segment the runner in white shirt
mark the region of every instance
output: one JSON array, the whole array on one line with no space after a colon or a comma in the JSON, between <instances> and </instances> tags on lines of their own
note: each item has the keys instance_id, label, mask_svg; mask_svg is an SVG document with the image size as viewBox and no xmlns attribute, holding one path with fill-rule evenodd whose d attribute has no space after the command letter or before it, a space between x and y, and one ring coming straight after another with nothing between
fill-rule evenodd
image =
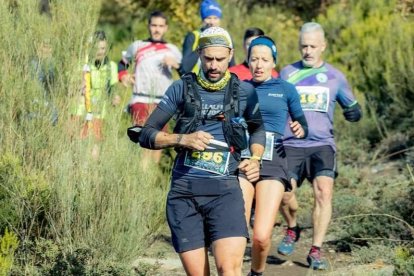
<instances>
[{"instance_id":1,"label":"runner in white shirt","mask_svg":"<svg viewBox=\"0 0 414 276\"><path fill-rule=\"evenodd\" d=\"M148 27L150 38L146 40L138 40L132 43L123 54L122 59L119 63L118 70L118 76L120 81L126 86L133 86L133 90L132 97L129 104L129 109L135 125L143 125L151 112L159 102L166 90L173 81L172 74L172 69L178 69L181 62L182 57L181 53L175 45L165 42L163 38L168 29L168 24L166 16L161 11L155 11L150 14L148 21ZM135 63L134 74L129 74L127 70L131 63Z\"/></svg>"}]
</instances>

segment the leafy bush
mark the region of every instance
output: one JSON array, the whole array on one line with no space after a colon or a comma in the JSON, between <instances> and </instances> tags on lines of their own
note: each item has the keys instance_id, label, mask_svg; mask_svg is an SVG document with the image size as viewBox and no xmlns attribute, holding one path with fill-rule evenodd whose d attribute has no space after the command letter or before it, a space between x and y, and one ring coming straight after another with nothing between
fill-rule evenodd
<instances>
[{"instance_id":1,"label":"leafy bush","mask_svg":"<svg viewBox=\"0 0 414 276\"><path fill-rule=\"evenodd\" d=\"M82 266L83 252L69 249L87 248L92 254L87 256L88 263L94 261L94 270L103 272L111 270L110 266L101 266L105 263L127 264L144 250L152 241L165 221L165 199L169 178L156 168L142 168L141 148L129 141L125 132L128 118L123 116L123 107L110 107L104 126L105 139L96 146L99 150L99 160L93 159L91 153L96 144L92 137L82 140L77 135L80 131L79 126L71 119L70 106L79 96L81 84L81 70L85 57L90 52L88 39L95 29L101 1L51 1L51 17L39 15L36 1L24 0L12 9L7 5L0 5L0 21L3 26L0 30L0 58L3 62L0 67L0 94L3 99L0 104L1 131L0 138L0 231L7 225L11 225L22 241L17 253L22 274L32 275L40 267L49 268L58 245L62 264L66 264L69 271L74 259ZM42 64L46 61L39 50L44 42L48 42L53 56L46 62L54 62L55 78L47 92L33 73L30 61L36 59ZM53 125L50 120L50 110L47 106L34 104L34 98L53 103L59 114L58 122ZM41 239L52 242L48 254L42 255L33 246L50 246ZM36 240L32 247L28 238ZM31 118L30 113L37 113Z\"/></svg>"},{"instance_id":2,"label":"leafy bush","mask_svg":"<svg viewBox=\"0 0 414 276\"><path fill-rule=\"evenodd\" d=\"M19 243L17 237L13 232L9 232L7 228L6 227L4 234L0 239L0 275L8 275L8 274L12 267L14 260L14 254L17 248Z\"/></svg>"},{"instance_id":3,"label":"leafy bush","mask_svg":"<svg viewBox=\"0 0 414 276\"><path fill-rule=\"evenodd\" d=\"M318 16L318 20L326 29L328 39L330 43L331 61L339 65L345 71L356 88L363 93L367 101L366 104L367 110L377 124L380 137L386 137L393 130L409 131L408 127L411 123L414 98L413 81L414 66L412 62L414 55L414 31L412 27L412 12L407 14L400 11L402 1L365 1L354 1L342 2L329 8L325 15Z\"/></svg>"},{"instance_id":4,"label":"leafy bush","mask_svg":"<svg viewBox=\"0 0 414 276\"><path fill-rule=\"evenodd\" d=\"M9 226L16 230L23 237L37 235L44 232L45 216L45 212L49 209L50 187L45 178L44 173L33 170L31 171L23 167L23 163L21 159L9 153L0 156L0 229L2 230Z\"/></svg>"},{"instance_id":5,"label":"leafy bush","mask_svg":"<svg viewBox=\"0 0 414 276\"><path fill-rule=\"evenodd\" d=\"M107 259L104 260L98 257L91 248L81 247L74 249L67 247L62 247L50 240L38 239L33 242L28 240L24 246L27 253L24 265L16 266L11 270L10 275L58 275L83 275L87 276L110 275L132 275L132 270L127 264Z\"/></svg>"}]
</instances>

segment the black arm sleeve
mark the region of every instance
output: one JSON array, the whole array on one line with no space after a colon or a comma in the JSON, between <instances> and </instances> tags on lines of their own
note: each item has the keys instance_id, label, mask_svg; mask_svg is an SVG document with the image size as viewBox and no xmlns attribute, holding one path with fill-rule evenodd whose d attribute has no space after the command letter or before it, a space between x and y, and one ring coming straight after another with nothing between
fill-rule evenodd
<instances>
[{"instance_id":1,"label":"black arm sleeve","mask_svg":"<svg viewBox=\"0 0 414 276\"><path fill-rule=\"evenodd\" d=\"M260 144L265 146L266 140L266 134L262 118L256 93L253 93L248 100L247 107L244 114L244 117L248 126L247 129L250 136L250 144Z\"/></svg>"},{"instance_id":2,"label":"black arm sleeve","mask_svg":"<svg viewBox=\"0 0 414 276\"><path fill-rule=\"evenodd\" d=\"M158 106L152 113L146 122L140 134L139 142L142 147L150 149L159 149L155 145L155 138L158 133L167 123L171 119L172 115L161 109Z\"/></svg>"},{"instance_id":3,"label":"black arm sleeve","mask_svg":"<svg viewBox=\"0 0 414 276\"><path fill-rule=\"evenodd\" d=\"M357 103L349 107L345 108L343 112L343 114L346 120L351 122L355 122L359 121L362 117L362 111L360 105Z\"/></svg>"},{"instance_id":4,"label":"black arm sleeve","mask_svg":"<svg viewBox=\"0 0 414 276\"><path fill-rule=\"evenodd\" d=\"M199 57L197 51L193 51L192 49L195 42L195 36L192 32L188 32L186 36L183 43L183 48L182 52L183 56L181 64L179 69L179 73L182 75L191 71L197 62Z\"/></svg>"},{"instance_id":5,"label":"black arm sleeve","mask_svg":"<svg viewBox=\"0 0 414 276\"><path fill-rule=\"evenodd\" d=\"M308 133L308 126L306 118L304 115L294 118L291 119L294 121L298 121L301 125L304 131L304 136L301 138L303 139L307 137Z\"/></svg>"},{"instance_id":6,"label":"black arm sleeve","mask_svg":"<svg viewBox=\"0 0 414 276\"><path fill-rule=\"evenodd\" d=\"M250 145L253 144L260 144L264 146L265 146L266 142L266 134L260 112L259 112L247 120L246 121L248 125L248 130L250 137Z\"/></svg>"}]
</instances>

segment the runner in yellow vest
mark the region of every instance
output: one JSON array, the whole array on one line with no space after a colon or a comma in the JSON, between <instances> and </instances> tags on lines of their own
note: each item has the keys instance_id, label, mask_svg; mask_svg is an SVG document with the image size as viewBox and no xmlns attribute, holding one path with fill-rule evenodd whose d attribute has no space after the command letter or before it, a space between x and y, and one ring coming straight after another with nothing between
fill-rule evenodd
<instances>
[{"instance_id":1,"label":"runner in yellow vest","mask_svg":"<svg viewBox=\"0 0 414 276\"><path fill-rule=\"evenodd\" d=\"M220 5L214 0L203 0L200 6L200 13L202 21L202 25L200 29L188 32L184 39L183 48L183 57L181 65L179 69L180 76L189 72L193 72L197 74L200 68L200 62L197 50L200 34L201 32L210 27L219 27L221 21L222 15L222 11ZM233 66L235 65L234 58L232 58L229 65Z\"/></svg>"},{"instance_id":2,"label":"runner in yellow vest","mask_svg":"<svg viewBox=\"0 0 414 276\"><path fill-rule=\"evenodd\" d=\"M98 140L102 140L102 121L106 114L108 101L111 95L111 88L118 82L117 65L115 62L109 60L107 56L108 48L108 44L105 33L101 31L97 31L94 36L95 43L94 47L96 52L93 62L88 62L84 65L83 72L84 83L83 88L83 96L76 110L76 116L85 118L85 123L82 128L81 135L82 138L88 136L90 130L93 131L94 137ZM113 95L113 104L119 103L119 95Z\"/></svg>"}]
</instances>

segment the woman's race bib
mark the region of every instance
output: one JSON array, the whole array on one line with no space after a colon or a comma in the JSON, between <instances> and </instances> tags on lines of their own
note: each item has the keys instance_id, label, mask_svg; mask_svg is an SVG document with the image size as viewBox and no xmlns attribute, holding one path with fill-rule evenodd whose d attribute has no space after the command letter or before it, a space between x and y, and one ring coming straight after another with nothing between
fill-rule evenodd
<instances>
[{"instance_id":1,"label":"woman's race bib","mask_svg":"<svg viewBox=\"0 0 414 276\"><path fill-rule=\"evenodd\" d=\"M270 132L266 132L266 143L264 152L262 158L262 160L267 160L272 161L273 157L274 141L274 133ZM241 158L249 158L251 157L251 153L249 148L247 148L241 152Z\"/></svg>"}]
</instances>

